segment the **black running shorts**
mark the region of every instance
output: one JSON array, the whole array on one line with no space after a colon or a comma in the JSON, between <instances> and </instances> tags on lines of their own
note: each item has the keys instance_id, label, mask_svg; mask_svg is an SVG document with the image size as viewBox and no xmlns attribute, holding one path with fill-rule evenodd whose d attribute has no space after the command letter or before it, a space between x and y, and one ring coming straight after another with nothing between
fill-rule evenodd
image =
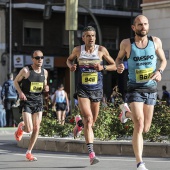
<instances>
[{"instance_id":1,"label":"black running shorts","mask_svg":"<svg viewBox=\"0 0 170 170\"><path fill-rule=\"evenodd\" d=\"M79 88L77 90L77 96L81 98L89 98L91 102L100 102L102 100L103 94L103 89L97 90L91 91L93 90L86 90Z\"/></svg>"}]
</instances>

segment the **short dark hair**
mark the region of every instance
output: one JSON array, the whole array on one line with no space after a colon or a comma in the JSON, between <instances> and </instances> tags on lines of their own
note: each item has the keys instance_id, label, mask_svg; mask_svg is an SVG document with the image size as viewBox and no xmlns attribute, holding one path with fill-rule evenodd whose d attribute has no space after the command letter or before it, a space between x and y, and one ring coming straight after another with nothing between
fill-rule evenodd
<instances>
[{"instance_id":1,"label":"short dark hair","mask_svg":"<svg viewBox=\"0 0 170 170\"><path fill-rule=\"evenodd\" d=\"M95 31L96 32L95 28L91 26L88 26L84 28L83 31L83 32L90 31Z\"/></svg>"},{"instance_id":2,"label":"short dark hair","mask_svg":"<svg viewBox=\"0 0 170 170\"><path fill-rule=\"evenodd\" d=\"M33 56L35 52L40 52L38 51L43 52L40 50L35 50L31 52L31 57L33 58L35 56Z\"/></svg>"},{"instance_id":3,"label":"short dark hair","mask_svg":"<svg viewBox=\"0 0 170 170\"><path fill-rule=\"evenodd\" d=\"M13 77L13 73L8 73L7 75L8 79L12 79Z\"/></svg>"},{"instance_id":4,"label":"short dark hair","mask_svg":"<svg viewBox=\"0 0 170 170\"><path fill-rule=\"evenodd\" d=\"M162 87L162 90L166 90L166 86L164 84Z\"/></svg>"},{"instance_id":5,"label":"short dark hair","mask_svg":"<svg viewBox=\"0 0 170 170\"><path fill-rule=\"evenodd\" d=\"M59 84L58 88L64 88L64 85L63 84Z\"/></svg>"}]
</instances>

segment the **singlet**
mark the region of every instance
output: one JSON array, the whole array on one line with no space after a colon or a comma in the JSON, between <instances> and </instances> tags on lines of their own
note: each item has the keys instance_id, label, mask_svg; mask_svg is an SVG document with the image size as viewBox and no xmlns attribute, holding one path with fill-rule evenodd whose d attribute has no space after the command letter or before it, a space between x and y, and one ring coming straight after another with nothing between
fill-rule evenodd
<instances>
[{"instance_id":1,"label":"singlet","mask_svg":"<svg viewBox=\"0 0 170 170\"><path fill-rule=\"evenodd\" d=\"M153 40L151 36L149 37L148 38L148 43L146 47L144 48L140 48L136 46L134 38L132 38L130 39L131 43L131 51L130 56L128 59L128 73L129 71L128 78L129 78L127 86L128 86L128 91L132 91L151 92L156 92L157 90L157 84L155 80L150 80L150 76L156 71L157 57Z\"/></svg>"},{"instance_id":2,"label":"singlet","mask_svg":"<svg viewBox=\"0 0 170 170\"><path fill-rule=\"evenodd\" d=\"M42 67L41 69L41 73L37 73L33 70L32 66L28 66L30 73L29 77L26 79L22 79L21 84L21 89L23 93L24 93L27 98L27 100L23 102L31 107L38 105L42 105L43 102L42 93L44 86L45 77L44 73L44 69Z\"/></svg>"},{"instance_id":3,"label":"singlet","mask_svg":"<svg viewBox=\"0 0 170 170\"><path fill-rule=\"evenodd\" d=\"M95 45L95 47L93 53L87 53L85 50L85 45L81 45L81 51L80 55L78 59L78 67L79 71L78 72L78 87L83 89L86 90L98 90L103 88L103 76L101 72L102 71L97 71L95 70L93 65L98 63L101 64L102 60L100 60L100 58L98 54L99 45Z\"/></svg>"},{"instance_id":4,"label":"singlet","mask_svg":"<svg viewBox=\"0 0 170 170\"><path fill-rule=\"evenodd\" d=\"M58 90L55 92L56 96L56 103L66 103L66 98L65 91L63 90Z\"/></svg>"}]
</instances>

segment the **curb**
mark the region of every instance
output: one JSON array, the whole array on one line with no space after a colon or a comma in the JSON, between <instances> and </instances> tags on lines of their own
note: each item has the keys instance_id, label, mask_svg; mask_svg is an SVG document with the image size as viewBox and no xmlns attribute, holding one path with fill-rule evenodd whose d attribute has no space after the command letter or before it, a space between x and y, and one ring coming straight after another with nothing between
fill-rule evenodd
<instances>
[{"instance_id":1,"label":"curb","mask_svg":"<svg viewBox=\"0 0 170 170\"><path fill-rule=\"evenodd\" d=\"M38 138L33 149L49 151L60 152L65 152L70 153L68 152L75 153L88 153L87 147L84 140L55 138L43 137L38 137ZM125 156L134 156L133 150L132 143L128 141L124 142L110 141L94 141L94 149L96 154L100 155L104 155ZM170 157L170 144L164 143L145 142L144 144L143 157L159 157L166 158ZM27 148L29 143L29 138L31 138L27 136L23 136L22 140L16 144L18 145L18 146L23 148Z\"/></svg>"},{"instance_id":2,"label":"curb","mask_svg":"<svg viewBox=\"0 0 170 170\"><path fill-rule=\"evenodd\" d=\"M14 134L17 129L17 127L3 127L5 128L0 128L0 135L3 134Z\"/></svg>"}]
</instances>

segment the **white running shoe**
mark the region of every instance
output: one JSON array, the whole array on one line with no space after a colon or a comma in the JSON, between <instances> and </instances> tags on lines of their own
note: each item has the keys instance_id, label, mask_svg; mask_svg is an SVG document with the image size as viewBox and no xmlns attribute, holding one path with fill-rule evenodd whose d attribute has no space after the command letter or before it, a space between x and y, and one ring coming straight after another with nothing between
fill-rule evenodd
<instances>
[{"instance_id":1,"label":"white running shoe","mask_svg":"<svg viewBox=\"0 0 170 170\"><path fill-rule=\"evenodd\" d=\"M145 167L145 163L141 163L137 169L138 170L149 170Z\"/></svg>"},{"instance_id":2,"label":"white running shoe","mask_svg":"<svg viewBox=\"0 0 170 170\"><path fill-rule=\"evenodd\" d=\"M119 106L122 111L119 116L119 118L122 123L126 123L129 118L126 117L126 113L127 111L130 112L130 110L127 103L124 103Z\"/></svg>"}]
</instances>

